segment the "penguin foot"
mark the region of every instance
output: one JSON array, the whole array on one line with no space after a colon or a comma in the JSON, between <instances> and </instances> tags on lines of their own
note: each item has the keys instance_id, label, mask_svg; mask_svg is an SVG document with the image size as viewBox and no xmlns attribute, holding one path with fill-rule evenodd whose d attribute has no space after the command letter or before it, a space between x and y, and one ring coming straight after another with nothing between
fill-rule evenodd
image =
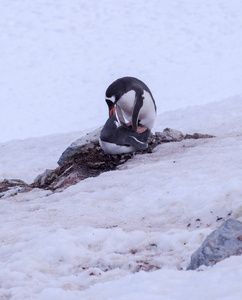
<instances>
[{"instance_id":1,"label":"penguin foot","mask_svg":"<svg viewBox=\"0 0 242 300\"><path fill-rule=\"evenodd\" d=\"M147 130L149 129L145 126L141 125L140 125L138 126L137 127L137 131L135 132L139 133L143 133ZM131 127L132 126L132 122L128 122L130 123L125 123L125 127Z\"/></svg>"},{"instance_id":2,"label":"penguin foot","mask_svg":"<svg viewBox=\"0 0 242 300\"><path fill-rule=\"evenodd\" d=\"M137 133L144 133L147 129L148 131L148 128L144 126L138 126L137 129Z\"/></svg>"}]
</instances>

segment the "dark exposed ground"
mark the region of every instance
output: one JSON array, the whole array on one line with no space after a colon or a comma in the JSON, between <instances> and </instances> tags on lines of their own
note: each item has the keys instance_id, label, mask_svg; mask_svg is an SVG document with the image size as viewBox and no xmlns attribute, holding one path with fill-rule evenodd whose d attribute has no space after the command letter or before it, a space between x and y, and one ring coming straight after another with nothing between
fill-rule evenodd
<instances>
[{"instance_id":1,"label":"dark exposed ground","mask_svg":"<svg viewBox=\"0 0 242 300\"><path fill-rule=\"evenodd\" d=\"M67 187L87 178L91 177L95 177L104 172L115 170L117 166L125 162L133 156L132 154L121 155L117 156L112 156L105 154L101 148L97 145L94 149L92 149L87 153L83 153L74 155L61 166L56 168L56 169L46 173L30 186L34 187L47 189L54 190Z\"/></svg>"},{"instance_id":2,"label":"dark exposed ground","mask_svg":"<svg viewBox=\"0 0 242 300\"><path fill-rule=\"evenodd\" d=\"M120 165L124 163L135 155L140 154L148 155L158 144L187 139L210 138L214 136L203 134L184 135L176 130L172 136L173 131L167 130L166 134L162 133L151 134L149 141L149 145L147 149L141 152L137 152L129 154L117 155L113 156L104 153L98 142L94 142L94 147L84 153L80 153L73 155L69 158L60 166L53 170L48 169L37 177L33 183L29 185L23 181L18 179L6 179L0 183L0 198L7 194L7 196L15 195L20 192L27 192L34 188L47 189L53 191L61 191L68 187L77 183L80 181L90 177L95 177L104 172L115 170Z\"/></svg>"},{"instance_id":3,"label":"dark exposed ground","mask_svg":"<svg viewBox=\"0 0 242 300\"><path fill-rule=\"evenodd\" d=\"M59 167L54 170L47 170L47 172L42 174L31 186L41 188L53 190L65 188L87 178L91 177L95 177L104 172L115 170L117 167L133 157L134 155L139 154L151 153L156 146L162 142L161 138L155 135L151 135L148 148L142 152L138 152L120 155L111 155L105 154L97 141L94 145L94 148L90 149L85 153L79 153L72 156L63 164Z\"/></svg>"}]
</instances>

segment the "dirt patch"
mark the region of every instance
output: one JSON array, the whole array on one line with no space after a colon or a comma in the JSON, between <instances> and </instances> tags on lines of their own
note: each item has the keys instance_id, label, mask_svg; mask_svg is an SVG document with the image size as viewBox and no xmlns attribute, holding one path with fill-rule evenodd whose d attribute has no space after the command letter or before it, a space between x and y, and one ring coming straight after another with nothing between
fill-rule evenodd
<instances>
[{"instance_id":1,"label":"dirt patch","mask_svg":"<svg viewBox=\"0 0 242 300\"><path fill-rule=\"evenodd\" d=\"M6 179L2 182L0 182L0 196L5 198L16 194L20 192L27 192L34 188L47 189L53 191L61 191L72 185L76 184L80 181L90 177L95 177L104 172L115 170L120 165L131 159L134 155L152 153L152 150L161 143L176 142L186 139L210 138L214 136L201 134L185 135L178 131L167 128L162 132L151 134L149 138L149 145L146 150L122 155L111 155L105 154L99 145L98 141L91 141L91 148L84 151L80 152L81 147L77 148L77 152L66 158L66 159L60 166L53 170L48 169L37 177L33 183L29 185L23 181L18 179Z\"/></svg>"},{"instance_id":2,"label":"dirt patch","mask_svg":"<svg viewBox=\"0 0 242 300\"><path fill-rule=\"evenodd\" d=\"M115 170L117 166L123 164L129 159L133 157L133 154L130 154L115 156L108 155L103 152L99 145L97 145L87 153L75 154L69 159L60 167L58 167L54 170L47 170L37 178L35 182L30 186L33 188L40 188L52 190L60 189L64 189L71 185L75 184L80 181L90 177L95 177L99 175L104 172Z\"/></svg>"}]
</instances>

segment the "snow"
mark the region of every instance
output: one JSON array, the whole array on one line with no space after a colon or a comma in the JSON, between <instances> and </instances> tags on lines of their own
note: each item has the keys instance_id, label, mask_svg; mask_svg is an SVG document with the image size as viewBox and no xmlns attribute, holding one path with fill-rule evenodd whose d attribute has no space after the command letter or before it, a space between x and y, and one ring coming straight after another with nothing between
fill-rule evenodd
<instances>
[{"instance_id":1,"label":"snow","mask_svg":"<svg viewBox=\"0 0 242 300\"><path fill-rule=\"evenodd\" d=\"M4 128L0 134L0 141L26 138L58 133L68 133L74 131L99 127L106 121L107 109L104 99L105 90L115 79L128 75L138 77L146 83L153 93L159 113L185 107L189 105L203 104L227 98L241 93L242 62L241 58L242 36L242 20L241 16L242 4L241 0L198 0L194 1L186 0L156 0L146 1L124 0L120 1L106 0L97 1L75 0L68 1L30 0L14 1L2 0L0 14L1 57L0 62L0 85L1 93L0 128Z\"/></svg>"},{"instance_id":2,"label":"snow","mask_svg":"<svg viewBox=\"0 0 242 300\"><path fill-rule=\"evenodd\" d=\"M0 299L22 300L83 299L180 299L241 299L242 256L231 257L211 267L201 266L198 271L186 271L191 255L201 244L205 237L231 216L242 221L241 189L242 173L242 101L240 80L242 71L240 56L242 42L241 31L241 1L139 1L122 1L122 5L112 1L65 1L51 2L42 0L26 1L2 1L0 25L2 58L0 62L3 69L0 75L1 107L0 168L0 178L18 178L30 183L46 169L54 169L62 152L76 139L104 123L107 116L107 108L103 96L106 88L113 80L124 75L134 75L145 81L151 89L157 102L158 116L153 131L160 131L168 127L187 133L199 132L216 135L211 139L185 140L180 142L163 144L154 149L152 154L138 155L114 171L104 173L97 177L84 180L60 193L36 189L29 192L0 198ZM113 41L116 31L120 38Z\"/></svg>"},{"instance_id":3,"label":"snow","mask_svg":"<svg viewBox=\"0 0 242 300\"><path fill-rule=\"evenodd\" d=\"M1 246L0 250L1 264L0 268L1 290L3 299L165 299L187 299L189 294L195 299L240 299L242 290L240 281L242 262L241 257L232 257L212 268L202 267L202 272L186 271L191 255L200 245L205 237L230 216L242 221L241 190L242 170L241 166L242 134L240 122L242 115L242 97L235 97L218 102L160 114L156 123L156 130L162 129L166 119L171 120L176 129L181 122L188 133L192 133L198 127L209 130L205 132L216 134L216 139L185 140L181 142L164 144L157 147L152 154L138 155L115 171L104 173L98 177L87 179L59 193L35 189L29 192L15 195L1 199ZM1 167L1 180L7 175L30 181L40 172L49 167L54 168L65 143L78 133L71 136L59 135L2 143L1 150L7 161ZM211 113L216 106L216 113L212 118L207 118L207 114ZM15 149L20 149L17 156L13 156ZM43 143L48 150L45 154Z\"/></svg>"},{"instance_id":4,"label":"snow","mask_svg":"<svg viewBox=\"0 0 242 300\"><path fill-rule=\"evenodd\" d=\"M225 300L236 299L241 299L242 288L240 283L242 272L238 265L241 267L242 261L242 257L236 258L233 257L228 260L226 260L212 269L209 269L205 272L181 272L168 269L158 271L151 273L142 272L127 276L119 281L110 282L103 284L98 284L83 293L83 299L95 299L95 295L102 295L97 299L116 299L120 300L131 299L138 299L142 300L153 299L196 299L200 300L207 299L221 299ZM231 285L228 291L228 280ZM117 296L117 291L119 292Z\"/></svg>"}]
</instances>

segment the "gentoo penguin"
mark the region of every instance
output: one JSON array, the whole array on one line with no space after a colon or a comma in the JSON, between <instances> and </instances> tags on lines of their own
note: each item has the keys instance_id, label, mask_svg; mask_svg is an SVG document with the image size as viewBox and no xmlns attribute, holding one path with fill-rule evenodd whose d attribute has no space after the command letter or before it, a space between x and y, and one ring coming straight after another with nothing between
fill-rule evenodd
<instances>
[{"instance_id":1,"label":"gentoo penguin","mask_svg":"<svg viewBox=\"0 0 242 300\"><path fill-rule=\"evenodd\" d=\"M106 101L108 105L109 109L110 116L116 108L119 121L125 126L132 126L133 131L141 133L147 130L151 130L153 126L156 115L156 105L153 97L151 92L145 83L138 79L133 77L123 77L115 81L107 88L106 93Z\"/></svg>"},{"instance_id":2,"label":"gentoo penguin","mask_svg":"<svg viewBox=\"0 0 242 300\"><path fill-rule=\"evenodd\" d=\"M126 127L122 126L117 120L116 115L112 110L111 115L105 124L100 134L99 142L101 147L105 153L110 154L116 155L117 154L121 154L133 152L139 150L143 150L147 149L148 145L148 138L151 131L147 130L145 132L141 133L134 132L131 127L126 126Z\"/></svg>"}]
</instances>

